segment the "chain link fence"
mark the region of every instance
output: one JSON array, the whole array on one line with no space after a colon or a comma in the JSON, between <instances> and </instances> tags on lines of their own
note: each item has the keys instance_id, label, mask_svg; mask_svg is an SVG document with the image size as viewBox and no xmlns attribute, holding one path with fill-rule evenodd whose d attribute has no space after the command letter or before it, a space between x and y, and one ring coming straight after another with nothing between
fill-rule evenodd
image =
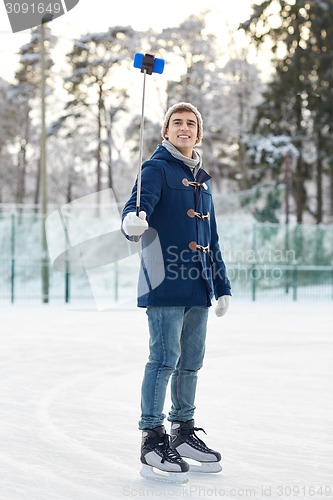
<instances>
[{"instance_id":1,"label":"chain link fence","mask_svg":"<svg viewBox=\"0 0 333 500\"><path fill-rule=\"evenodd\" d=\"M265 300L299 300L304 299L333 300L333 225L311 225L255 223L242 220L234 220L230 222L221 217L219 224L220 243L232 285L232 293L236 299ZM85 272L73 274L54 270L49 259L43 259L42 246L42 229L43 221L39 213L15 210L11 212L0 210L0 303L16 303L22 301L33 301L37 302L42 300L42 267L46 265L48 272L48 302L59 301L71 302L79 300L93 301L97 297L92 292L88 277ZM102 292L116 305L126 303L135 304L139 259L139 255L131 255L109 265ZM89 218L89 224L93 224L95 219Z\"/></svg>"}]
</instances>

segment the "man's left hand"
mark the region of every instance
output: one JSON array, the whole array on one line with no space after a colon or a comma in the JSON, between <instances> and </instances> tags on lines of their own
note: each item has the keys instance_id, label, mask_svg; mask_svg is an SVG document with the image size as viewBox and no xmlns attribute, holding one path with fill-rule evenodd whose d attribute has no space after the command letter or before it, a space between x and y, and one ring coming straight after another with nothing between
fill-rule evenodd
<instances>
[{"instance_id":1,"label":"man's left hand","mask_svg":"<svg viewBox=\"0 0 333 500\"><path fill-rule=\"evenodd\" d=\"M218 299L217 306L216 304L215 312L216 316L221 317L225 315L228 309L230 304L231 297L230 295L226 295L224 296L220 296Z\"/></svg>"}]
</instances>

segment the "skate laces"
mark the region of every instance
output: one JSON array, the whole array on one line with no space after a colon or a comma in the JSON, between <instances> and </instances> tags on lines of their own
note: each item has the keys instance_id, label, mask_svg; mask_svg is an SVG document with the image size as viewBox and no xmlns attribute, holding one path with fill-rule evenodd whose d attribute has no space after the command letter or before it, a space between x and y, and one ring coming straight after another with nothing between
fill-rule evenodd
<instances>
[{"instance_id":1,"label":"skate laces","mask_svg":"<svg viewBox=\"0 0 333 500\"><path fill-rule=\"evenodd\" d=\"M170 439L169 435L165 434L163 442L158 444L162 451L162 458L161 463L165 463L165 460L172 462L177 462L182 460L181 456L180 455L177 451L172 449L170 446Z\"/></svg>"},{"instance_id":2,"label":"skate laces","mask_svg":"<svg viewBox=\"0 0 333 500\"><path fill-rule=\"evenodd\" d=\"M200 439L196 434L196 432L201 431L202 431L206 434L207 434L205 430L202 428L195 427L188 429L189 440L197 449L206 451L209 450L209 449L205 443L205 442Z\"/></svg>"}]
</instances>

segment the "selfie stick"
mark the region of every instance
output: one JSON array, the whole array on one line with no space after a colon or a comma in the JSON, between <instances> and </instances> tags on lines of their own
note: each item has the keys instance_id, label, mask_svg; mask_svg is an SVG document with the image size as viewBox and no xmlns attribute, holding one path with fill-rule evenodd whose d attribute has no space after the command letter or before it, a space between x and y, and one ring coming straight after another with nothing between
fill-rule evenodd
<instances>
[{"instance_id":1,"label":"selfie stick","mask_svg":"<svg viewBox=\"0 0 333 500\"><path fill-rule=\"evenodd\" d=\"M143 148L143 140L144 118L145 95L146 79L146 74L150 75L153 73L157 73L162 74L164 69L165 61L162 59L156 58L150 54L146 54L136 53L134 57L134 62L133 66L140 69L143 74L143 83L142 106L141 116L140 133L139 155L139 159L137 181L136 213L137 217L139 215L140 207L141 181L142 162Z\"/></svg>"}]
</instances>

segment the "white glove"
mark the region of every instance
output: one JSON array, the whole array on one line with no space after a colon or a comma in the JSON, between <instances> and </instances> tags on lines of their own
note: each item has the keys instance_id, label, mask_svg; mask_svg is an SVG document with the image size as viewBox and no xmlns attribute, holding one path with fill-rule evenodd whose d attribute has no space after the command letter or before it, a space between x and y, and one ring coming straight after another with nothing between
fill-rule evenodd
<instances>
[{"instance_id":1,"label":"white glove","mask_svg":"<svg viewBox=\"0 0 333 500\"><path fill-rule=\"evenodd\" d=\"M141 236L148 228L148 224L146 220L146 212L140 211L138 217L135 212L129 212L125 217L122 224L123 229L127 236Z\"/></svg>"},{"instance_id":2,"label":"white glove","mask_svg":"<svg viewBox=\"0 0 333 500\"><path fill-rule=\"evenodd\" d=\"M229 307L230 303L231 296L227 295L226 295L218 297L218 301L215 309L215 313L217 317L221 317L221 316L225 315Z\"/></svg>"}]
</instances>

